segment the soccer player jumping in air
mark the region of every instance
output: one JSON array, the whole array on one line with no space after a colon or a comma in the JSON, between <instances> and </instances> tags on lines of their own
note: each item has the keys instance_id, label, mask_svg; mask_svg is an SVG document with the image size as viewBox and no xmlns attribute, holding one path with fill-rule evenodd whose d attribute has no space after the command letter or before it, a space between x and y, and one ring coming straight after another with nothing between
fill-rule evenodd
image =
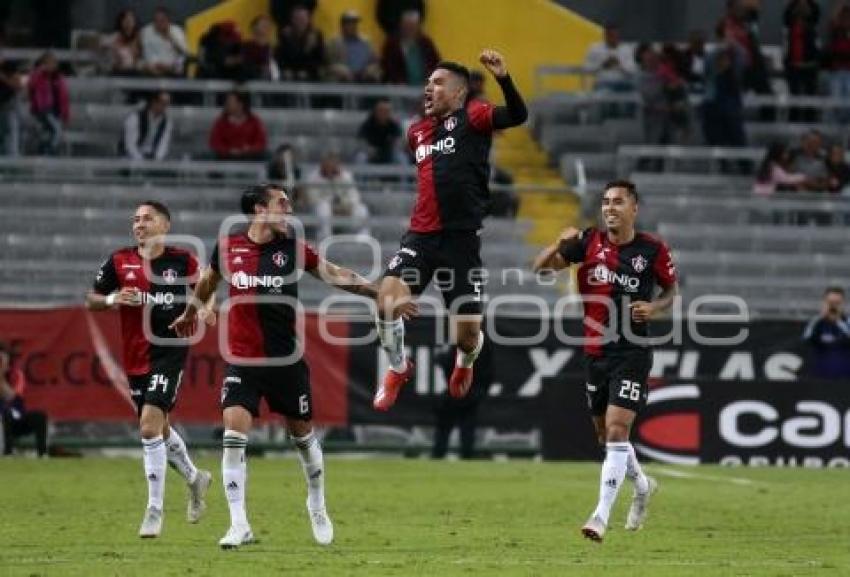
<instances>
[{"instance_id":1,"label":"soccer player jumping in air","mask_svg":"<svg viewBox=\"0 0 850 577\"><path fill-rule=\"evenodd\" d=\"M458 347L456 364L449 381L449 393L456 398L465 396L472 382L473 364L482 348L484 335L481 331L481 247L480 232L488 207L489 156L493 131L518 126L527 119L527 110L509 75L504 58L496 51L484 50L479 61L493 74L504 95L506 106L495 106L478 99L467 100L470 73L466 67L452 62L440 62L429 78L424 92L425 118L411 126L406 140L415 157L418 174L418 194L408 231L402 239L400 248L389 263L379 286L377 329L382 345L388 355L390 367L373 400L374 409L386 411L394 404L401 388L413 375L413 364L405 355L403 308L413 295L419 295L434 278L452 317L452 333Z\"/></svg>"},{"instance_id":2,"label":"soccer player jumping in air","mask_svg":"<svg viewBox=\"0 0 850 577\"><path fill-rule=\"evenodd\" d=\"M629 530L639 530L645 519L650 498L657 488L656 481L644 474L629 439L632 425L638 413L645 407L648 393L647 380L652 364L652 354L645 341L649 334L647 324L654 315L670 307L678 291L676 272L668 246L656 237L634 230L638 207L638 195L635 185L628 181L615 181L606 185L602 197L601 213L606 229L589 228L583 231L567 228L556 241L541 251L534 263L535 272L564 269L572 264L579 264L577 279L584 306L584 326L587 400L599 442L605 445L606 456L602 467L598 505L582 529L584 536L595 541L602 541L609 521L610 513L625 476L634 481L635 489L625 528ZM655 299L656 284L662 288L661 292Z\"/></svg>"},{"instance_id":3,"label":"soccer player jumping in air","mask_svg":"<svg viewBox=\"0 0 850 577\"><path fill-rule=\"evenodd\" d=\"M139 533L142 538L158 537L162 527L166 461L187 480L190 494L187 516L190 522L197 523L205 509L205 495L211 482L211 473L196 468L189 456L183 438L169 425L168 414L174 407L188 351L188 344L178 339L169 326L182 310L177 301L185 300L198 269L195 257L187 251L164 245L162 240L170 228L170 214L166 206L156 201L146 201L138 206L133 217L132 232L138 245L117 250L103 263L86 298L87 307L94 312L118 307L120 312L125 368L131 391L131 396L137 408L142 439L144 470L148 485L148 503ZM175 340L172 346L150 342L144 329L145 315L149 315L151 331L155 337ZM205 316L209 322L214 322L214 314L205 309Z\"/></svg>"}]
</instances>

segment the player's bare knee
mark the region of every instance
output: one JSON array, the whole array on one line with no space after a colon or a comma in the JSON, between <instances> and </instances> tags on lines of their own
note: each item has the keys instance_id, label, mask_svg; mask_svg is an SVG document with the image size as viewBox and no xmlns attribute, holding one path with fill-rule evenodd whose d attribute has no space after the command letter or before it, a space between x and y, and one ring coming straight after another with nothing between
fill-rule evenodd
<instances>
[{"instance_id":1,"label":"player's bare knee","mask_svg":"<svg viewBox=\"0 0 850 577\"><path fill-rule=\"evenodd\" d=\"M163 432L162 427L159 423L147 422L143 421L140 425L140 434L143 439L151 439L162 435Z\"/></svg>"},{"instance_id":2,"label":"player's bare knee","mask_svg":"<svg viewBox=\"0 0 850 577\"><path fill-rule=\"evenodd\" d=\"M303 437L311 433L313 429L311 421L307 421L291 419L287 423L287 427L289 432L292 437Z\"/></svg>"},{"instance_id":3,"label":"player's bare knee","mask_svg":"<svg viewBox=\"0 0 850 577\"><path fill-rule=\"evenodd\" d=\"M605 438L607 442L628 442L630 428L627 423L613 422L606 425Z\"/></svg>"}]
</instances>

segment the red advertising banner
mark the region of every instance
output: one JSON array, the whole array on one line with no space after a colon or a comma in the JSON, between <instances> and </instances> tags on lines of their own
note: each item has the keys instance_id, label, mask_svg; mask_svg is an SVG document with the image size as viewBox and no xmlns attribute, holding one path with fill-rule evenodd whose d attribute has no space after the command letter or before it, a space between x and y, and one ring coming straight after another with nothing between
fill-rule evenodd
<instances>
[{"instance_id":1,"label":"red advertising banner","mask_svg":"<svg viewBox=\"0 0 850 577\"><path fill-rule=\"evenodd\" d=\"M28 406L45 410L56 421L112 420L116 421L135 420L135 410L130 401L125 378L121 369L120 327L117 312L92 313L81 307L49 309L0 309L0 339L12 344L13 365L23 371L27 383L26 398ZM304 326L305 356L310 367L315 422L327 425L342 425L348 422L348 397L349 349L344 344L327 342L321 335L320 329L338 339L345 339L349 332L349 323L306 314ZM219 403L221 385L226 364L218 352L218 326L208 328L203 340L191 348L173 416L177 421L216 422L222 418Z\"/></svg>"}]
</instances>

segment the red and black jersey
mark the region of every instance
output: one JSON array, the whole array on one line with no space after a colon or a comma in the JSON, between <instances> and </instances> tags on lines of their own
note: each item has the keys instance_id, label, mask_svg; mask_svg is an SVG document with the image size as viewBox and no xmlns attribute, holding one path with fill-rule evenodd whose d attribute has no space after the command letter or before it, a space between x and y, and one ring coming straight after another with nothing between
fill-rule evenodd
<instances>
[{"instance_id":1,"label":"red and black jersey","mask_svg":"<svg viewBox=\"0 0 850 577\"><path fill-rule=\"evenodd\" d=\"M125 372L131 376L143 375L163 362L184 363L189 345L181 344L184 340L177 340L173 346L153 344L146 338L144 329L145 315L149 315L151 333L156 337L166 339L178 339L177 335L167 327L182 313L198 274L198 264L195 256L185 250L166 246L163 253L153 260L145 261L135 247L127 247L114 252L102 265L96 276L93 288L98 294L107 295L126 287L136 288L140 291L142 306L120 306Z\"/></svg>"},{"instance_id":2,"label":"red and black jersey","mask_svg":"<svg viewBox=\"0 0 850 577\"><path fill-rule=\"evenodd\" d=\"M310 271L318 266L319 258L316 252L304 243L284 235L278 235L269 242L257 245L243 232L220 239L213 252L210 266L228 282L230 303L227 318L228 344L229 354L233 357L251 359L283 357L294 353L296 341L295 321L297 312L295 306L298 295L298 279L302 271Z\"/></svg>"},{"instance_id":3,"label":"red and black jersey","mask_svg":"<svg viewBox=\"0 0 850 577\"><path fill-rule=\"evenodd\" d=\"M666 244L655 236L638 231L631 242L619 245L611 243L606 232L593 228L583 230L576 242L562 242L559 252L566 262L580 264L577 274L577 280L584 307L585 354L596 356L646 346L626 337L625 328L629 327L632 335L645 338L649 336L647 323L632 322L628 304L635 301L652 301L656 285L665 288L677 283L677 275L670 251ZM603 343L605 332L603 328L616 333L616 341ZM609 318L616 312L616 319Z\"/></svg>"},{"instance_id":4,"label":"red and black jersey","mask_svg":"<svg viewBox=\"0 0 850 577\"><path fill-rule=\"evenodd\" d=\"M489 157L494 126L493 118L494 106L484 101L475 99L462 108L441 119L425 118L413 124L408 130L407 141L416 161L418 176L418 194L410 224L411 232L426 233L448 230L473 231L480 229L489 206Z\"/></svg>"}]
</instances>

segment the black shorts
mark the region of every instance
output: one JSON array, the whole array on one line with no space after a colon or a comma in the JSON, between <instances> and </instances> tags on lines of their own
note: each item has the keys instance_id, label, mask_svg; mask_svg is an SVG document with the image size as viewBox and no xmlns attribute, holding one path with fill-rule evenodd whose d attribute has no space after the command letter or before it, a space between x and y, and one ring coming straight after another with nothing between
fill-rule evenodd
<instances>
[{"instance_id":1,"label":"black shorts","mask_svg":"<svg viewBox=\"0 0 850 577\"><path fill-rule=\"evenodd\" d=\"M140 417L143 406L147 404L160 408L167 414L174 408L183 373L183 363L169 363L153 368L147 374L135 376L128 376L128 380L132 399L137 409L137 413Z\"/></svg>"},{"instance_id":2,"label":"black shorts","mask_svg":"<svg viewBox=\"0 0 850 577\"><path fill-rule=\"evenodd\" d=\"M648 386L647 382L652 362L652 352L648 349L635 349L597 357L589 356L585 359L586 377L586 391L589 408L593 416L603 416L610 404L640 413L646 404L648 395Z\"/></svg>"},{"instance_id":3,"label":"black shorts","mask_svg":"<svg viewBox=\"0 0 850 577\"><path fill-rule=\"evenodd\" d=\"M433 277L436 286L442 295L446 306L452 313L463 314L482 314L482 281L481 238L476 231L445 231L436 233L406 233L401 242L401 247L390 261L383 275L401 278L408 285L415 296L421 294Z\"/></svg>"},{"instance_id":4,"label":"black shorts","mask_svg":"<svg viewBox=\"0 0 850 577\"><path fill-rule=\"evenodd\" d=\"M260 399L265 399L270 411L295 419L312 420L312 402L308 365L301 360L291 365L271 367L252 367L228 365L225 376L221 393L221 404L223 409L232 406L240 406L246 409L256 418L260 415Z\"/></svg>"}]
</instances>

